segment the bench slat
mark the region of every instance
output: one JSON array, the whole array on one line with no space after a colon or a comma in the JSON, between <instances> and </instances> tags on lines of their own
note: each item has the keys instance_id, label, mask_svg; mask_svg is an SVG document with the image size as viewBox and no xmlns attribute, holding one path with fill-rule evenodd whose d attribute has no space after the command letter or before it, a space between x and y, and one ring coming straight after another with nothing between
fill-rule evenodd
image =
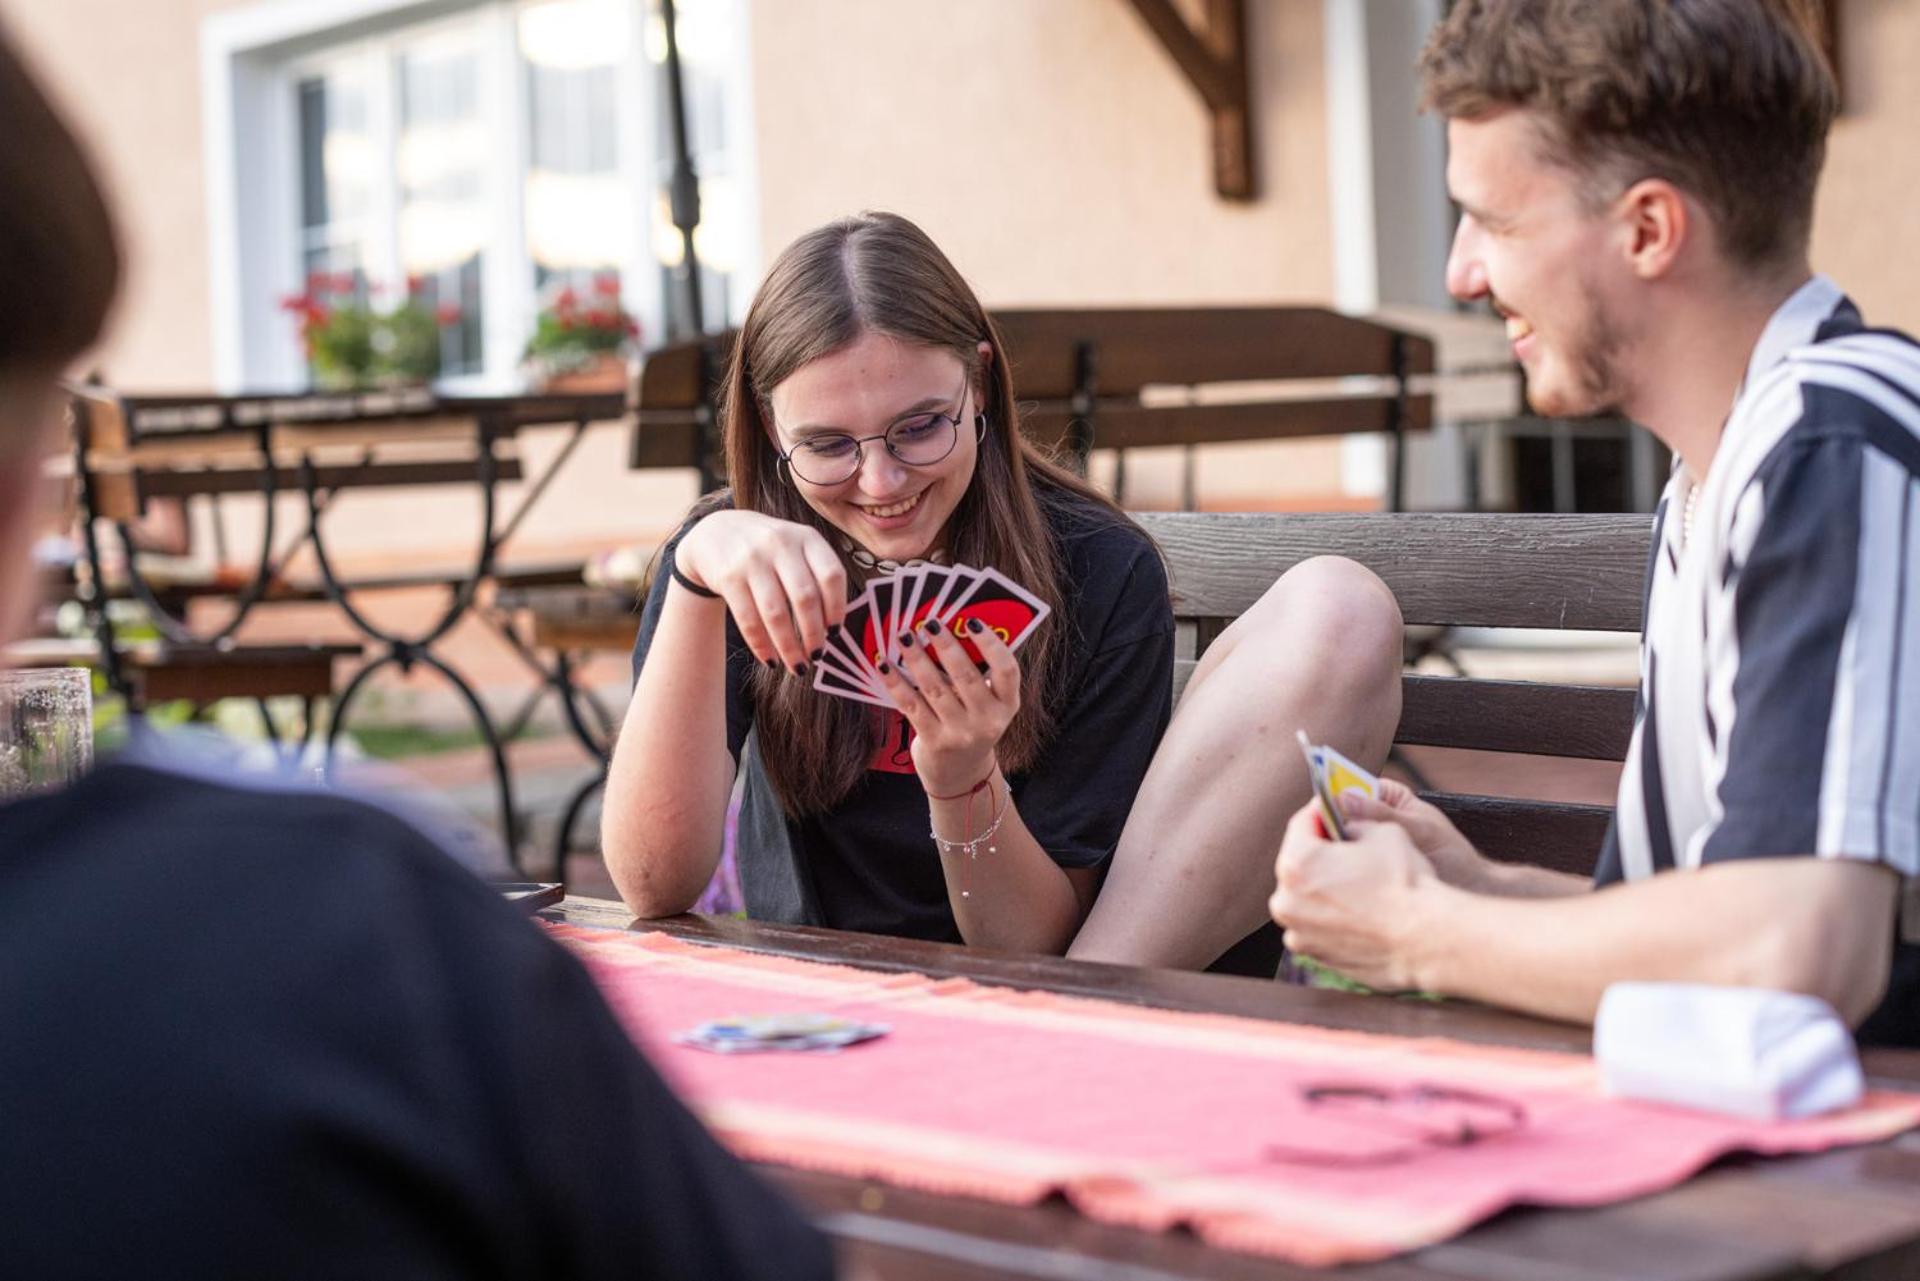
<instances>
[{"instance_id":1,"label":"bench slat","mask_svg":"<svg viewBox=\"0 0 1920 1281\"><path fill-rule=\"evenodd\" d=\"M1396 741L1408 744L1603 760L1624 760L1630 740L1636 692L1631 689L1407 675L1403 683L1403 708Z\"/></svg>"},{"instance_id":2,"label":"bench slat","mask_svg":"<svg viewBox=\"0 0 1920 1281\"><path fill-rule=\"evenodd\" d=\"M1611 807L1432 792L1423 796L1443 811L1480 853L1499 861L1525 863L1584 876L1591 876L1612 814Z\"/></svg>"},{"instance_id":3,"label":"bench slat","mask_svg":"<svg viewBox=\"0 0 1920 1281\"><path fill-rule=\"evenodd\" d=\"M1326 436L1336 434L1389 431L1395 402L1387 396L1352 396L1305 400L1167 406L1121 405L1100 408L1094 418L1096 448L1136 448ZM1073 416L1065 402L1042 402L1021 414L1022 431L1034 440L1050 444L1064 439ZM1432 397L1424 394L1407 399L1405 428L1424 431L1432 425Z\"/></svg>"},{"instance_id":4,"label":"bench slat","mask_svg":"<svg viewBox=\"0 0 1920 1281\"><path fill-rule=\"evenodd\" d=\"M1392 373L1393 329L1379 323L1318 308L1220 307L1216 308L1016 309L994 312L1020 396L1066 396L1076 388L1075 347L1083 341L1095 345L1095 380L1102 394L1136 390L1143 386ZM1407 374L1432 373L1435 349L1430 338L1401 334Z\"/></svg>"},{"instance_id":5,"label":"bench slat","mask_svg":"<svg viewBox=\"0 0 1920 1281\"><path fill-rule=\"evenodd\" d=\"M1235 616L1249 608L1285 569L1322 553L1346 556L1374 570L1394 592L1407 624L1637 631L1642 618L1641 586L1650 535L1649 518L1639 515L1140 513L1136 518L1159 543L1168 560L1176 614L1183 617Z\"/></svg>"},{"instance_id":6,"label":"bench slat","mask_svg":"<svg viewBox=\"0 0 1920 1281\"><path fill-rule=\"evenodd\" d=\"M477 482L480 467L476 460L439 460L315 466L316 485L322 489L427 486ZM249 493L259 492L264 476L260 467L238 467L200 470L166 471L141 470L135 474L140 491L148 497ZM496 459L496 479L504 483L524 479L519 457L509 454ZM277 467L276 483L283 493L300 492L301 481L297 464L283 463Z\"/></svg>"}]
</instances>

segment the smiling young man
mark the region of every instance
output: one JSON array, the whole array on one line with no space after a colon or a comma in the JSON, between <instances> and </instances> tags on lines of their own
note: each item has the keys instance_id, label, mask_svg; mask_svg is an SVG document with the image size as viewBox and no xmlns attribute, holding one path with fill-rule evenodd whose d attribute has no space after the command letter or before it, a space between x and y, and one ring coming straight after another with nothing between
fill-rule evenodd
<instances>
[{"instance_id":1,"label":"smiling young man","mask_svg":"<svg viewBox=\"0 0 1920 1281\"><path fill-rule=\"evenodd\" d=\"M1271 909L1294 948L1379 987L1435 989L1569 1020L1590 1020L1605 986L1622 979L1690 980L1804 991L1828 999L1871 1041L1920 1044L1920 963L1900 919L1920 871L1920 349L1901 334L1866 329L1851 302L1807 263L1813 196L1837 96L1805 13L1789 0L1459 0L1432 35L1422 59L1426 104L1448 117L1449 186L1462 214L1447 273L1450 292L1502 314L1535 410L1556 416L1618 411L1645 426L1674 451L1678 464L1656 514L1642 651L1641 708L1596 882L1484 860L1437 811L1395 788L1383 803L1360 803L1355 842L1330 845L1302 809L1281 848Z\"/></svg>"}]
</instances>

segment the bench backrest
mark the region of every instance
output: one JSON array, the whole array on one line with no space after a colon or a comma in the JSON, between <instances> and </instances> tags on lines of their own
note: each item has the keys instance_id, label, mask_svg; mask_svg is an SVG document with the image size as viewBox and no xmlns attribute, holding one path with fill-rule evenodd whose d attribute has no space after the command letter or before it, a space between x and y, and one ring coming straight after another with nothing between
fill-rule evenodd
<instances>
[{"instance_id":1,"label":"bench backrest","mask_svg":"<svg viewBox=\"0 0 1920 1281\"><path fill-rule=\"evenodd\" d=\"M1027 435L1084 463L1090 449L1179 445L1376 432L1395 435L1432 425L1432 391L1412 383L1435 370L1433 341L1379 323L1313 307L1237 308L1129 308L1001 309L992 313L1007 348ZM728 330L650 352L641 371L632 423L631 467L699 467L708 486L721 472L714 399L735 335Z\"/></svg>"},{"instance_id":2,"label":"bench backrest","mask_svg":"<svg viewBox=\"0 0 1920 1281\"><path fill-rule=\"evenodd\" d=\"M1301 561L1324 553L1345 556L1371 568L1395 594L1407 625L1639 631L1650 526L1644 515L1310 514L1150 513L1136 517L1160 544L1168 563L1181 640L1182 675L1232 619L1252 605L1282 572ZM1622 760L1631 734L1635 694L1632 689L1410 675L1404 678L1400 743L1573 758ZM1604 806L1447 794L1430 796L1487 855L1584 873L1590 871L1611 812Z\"/></svg>"},{"instance_id":3,"label":"bench backrest","mask_svg":"<svg viewBox=\"0 0 1920 1281\"><path fill-rule=\"evenodd\" d=\"M1039 440L1060 443L1081 456L1091 447L1130 448L1426 428L1431 422L1432 394L1411 392L1410 380L1434 371L1434 348L1430 339L1314 306L1216 308L1124 308L1008 309L993 313L1010 355L1027 430ZM1232 396L1209 395L1206 389L1223 384L1253 384Z\"/></svg>"}]
</instances>

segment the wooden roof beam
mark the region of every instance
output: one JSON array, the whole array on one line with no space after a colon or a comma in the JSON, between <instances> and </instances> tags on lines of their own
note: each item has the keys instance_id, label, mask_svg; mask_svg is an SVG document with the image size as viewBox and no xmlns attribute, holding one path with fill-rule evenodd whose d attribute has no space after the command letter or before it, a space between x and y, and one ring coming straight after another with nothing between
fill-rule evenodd
<instances>
[{"instance_id":1,"label":"wooden roof beam","mask_svg":"<svg viewBox=\"0 0 1920 1281\"><path fill-rule=\"evenodd\" d=\"M1244 0L1201 0L1202 22L1195 28L1171 0L1129 0L1132 6L1199 94L1211 117L1216 192L1225 199L1252 200L1257 194L1253 169L1250 80L1246 52L1246 21Z\"/></svg>"}]
</instances>

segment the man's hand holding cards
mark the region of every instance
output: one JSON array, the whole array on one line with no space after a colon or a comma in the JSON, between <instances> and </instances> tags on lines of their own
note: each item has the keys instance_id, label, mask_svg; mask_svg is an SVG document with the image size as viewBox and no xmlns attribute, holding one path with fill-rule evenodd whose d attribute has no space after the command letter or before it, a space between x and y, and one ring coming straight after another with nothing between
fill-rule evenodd
<instances>
[{"instance_id":1,"label":"man's hand holding cards","mask_svg":"<svg viewBox=\"0 0 1920 1281\"><path fill-rule=\"evenodd\" d=\"M983 658L973 640L974 624L993 633L1010 650L1017 650L1051 611L1045 603L992 568L922 564L904 568L869 582L864 593L850 604L843 624L831 632L825 652L815 663L814 688L833 695L887 707L897 706L880 671L900 668L903 645L911 647L913 631L932 623L951 633L969 659L980 666Z\"/></svg>"}]
</instances>

